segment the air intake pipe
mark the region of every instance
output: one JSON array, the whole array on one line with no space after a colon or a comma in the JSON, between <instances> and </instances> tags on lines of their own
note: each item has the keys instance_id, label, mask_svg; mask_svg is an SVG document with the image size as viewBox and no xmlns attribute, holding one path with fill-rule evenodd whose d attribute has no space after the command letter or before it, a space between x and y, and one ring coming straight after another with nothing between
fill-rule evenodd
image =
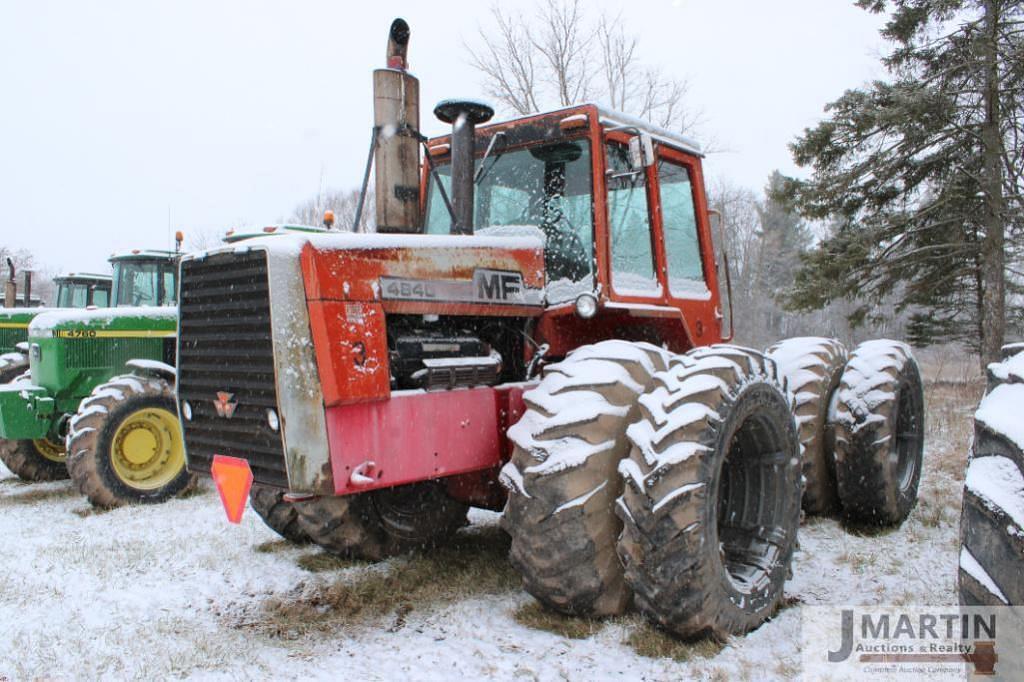
<instances>
[{"instance_id":1,"label":"air intake pipe","mask_svg":"<svg viewBox=\"0 0 1024 682\"><path fill-rule=\"evenodd\" d=\"M451 146L451 192L454 216L451 234L473 234L474 230L475 144L475 127L491 119L494 114L493 108L484 103L468 100L444 100L435 107L434 114L441 121L452 125Z\"/></svg>"},{"instance_id":2,"label":"air intake pipe","mask_svg":"<svg viewBox=\"0 0 1024 682\"><path fill-rule=\"evenodd\" d=\"M375 143L374 151L376 214L377 231L404 233L422 231L419 207L419 81L407 72L407 53L410 30L407 22L400 18L394 20L389 31L386 59L387 68L373 71Z\"/></svg>"}]
</instances>

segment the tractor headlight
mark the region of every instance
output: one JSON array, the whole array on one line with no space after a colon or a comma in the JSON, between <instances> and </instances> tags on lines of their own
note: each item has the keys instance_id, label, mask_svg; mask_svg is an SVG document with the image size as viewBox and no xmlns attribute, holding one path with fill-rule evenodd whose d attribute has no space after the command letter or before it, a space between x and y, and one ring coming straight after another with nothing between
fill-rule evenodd
<instances>
[{"instance_id":1,"label":"tractor headlight","mask_svg":"<svg viewBox=\"0 0 1024 682\"><path fill-rule=\"evenodd\" d=\"M36 343L30 344L30 359L37 362L41 361L42 355L42 351L40 345Z\"/></svg>"},{"instance_id":2,"label":"tractor headlight","mask_svg":"<svg viewBox=\"0 0 1024 682\"><path fill-rule=\"evenodd\" d=\"M598 310L598 300L592 293L583 293L575 300L575 309L578 316L583 319L589 319L594 317Z\"/></svg>"},{"instance_id":3,"label":"tractor headlight","mask_svg":"<svg viewBox=\"0 0 1024 682\"><path fill-rule=\"evenodd\" d=\"M267 410L267 421L269 426L273 431L277 432L280 426L279 417L274 409L271 408Z\"/></svg>"},{"instance_id":4,"label":"tractor headlight","mask_svg":"<svg viewBox=\"0 0 1024 682\"><path fill-rule=\"evenodd\" d=\"M186 421L192 421L193 415L192 409L190 403L187 401L183 401L181 405L181 409L182 415Z\"/></svg>"}]
</instances>

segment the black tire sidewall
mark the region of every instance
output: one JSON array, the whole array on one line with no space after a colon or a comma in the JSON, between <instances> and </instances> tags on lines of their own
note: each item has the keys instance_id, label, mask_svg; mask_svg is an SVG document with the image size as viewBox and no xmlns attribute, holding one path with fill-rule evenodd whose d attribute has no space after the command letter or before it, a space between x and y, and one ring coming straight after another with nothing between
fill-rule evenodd
<instances>
[{"instance_id":1,"label":"black tire sidewall","mask_svg":"<svg viewBox=\"0 0 1024 682\"><path fill-rule=\"evenodd\" d=\"M763 621L775 608L788 575L799 522L802 485L801 480L802 472L797 433L791 410L784 397L776 387L766 382L755 382L744 387L732 403L719 429L712 456L706 457L703 466L708 487L703 513L706 538L702 548L706 554L705 565L710 574L706 587L716 593L715 599L727 619L734 622ZM784 467L786 480L782 487L787 491L782 516L787 536L778 558L770 573L767 585L762 589L747 593L739 591L730 578L719 551L718 514L719 497L726 456L731 441L739 429L754 413L768 411L772 424L784 424L786 433L780 435L785 441L798 446Z\"/></svg>"},{"instance_id":2,"label":"black tire sidewall","mask_svg":"<svg viewBox=\"0 0 1024 682\"><path fill-rule=\"evenodd\" d=\"M895 491L896 517L901 521L908 516L916 504L923 465L924 435L924 421L923 384L915 362L909 360L899 372L900 384L896 395L894 409L888 424L889 431L893 439L898 438L900 424L898 420L899 407L904 391L911 391L912 409L917 420L917 440L913 454L915 470L906 488L900 488L900 484L898 471L893 471L889 474L894 478L892 484Z\"/></svg>"},{"instance_id":3,"label":"black tire sidewall","mask_svg":"<svg viewBox=\"0 0 1024 682\"><path fill-rule=\"evenodd\" d=\"M150 490L143 490L127 486L115 472L111 460L111 449L116 431L125 419L137 411L148 408L156 408L163 409L176 416L176 406L172 397L159 395L133 395L127 397L111 410L97 439L96 470L105 485L118 499L141 503L160 503L184 490L189 484L191 475L185 466L177 476L165 486Z\"/></svg>"}]
</instances>

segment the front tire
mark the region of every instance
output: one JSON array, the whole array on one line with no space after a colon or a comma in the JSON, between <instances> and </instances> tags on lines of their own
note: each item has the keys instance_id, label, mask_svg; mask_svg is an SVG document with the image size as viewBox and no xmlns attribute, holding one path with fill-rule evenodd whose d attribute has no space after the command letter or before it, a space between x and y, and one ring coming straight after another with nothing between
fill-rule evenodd
<instances>
[{"instance_id":1,"label":"front tire","mask_svg":"<svg viewBox=\"0 0 1024 682\"><path fill-rule=\"evenodd\" d=\"M68 478L65 462L65 453L62 445L44 438L35 440L14 440L0 439L0 459L10 471L23 480L31 482L41 482L59 480ZM7 353L0 356L0 386L18 380L28 380L28 359L22 353Z\"/></svg>"},{"instance_id":2,"label":"front tire","mask_svg":"<svg viewBox=\"0 0 1024 682\"><path fill-rule=\"evenodd\" d=\"M193 488L197 479L185 469L184 447L174 399L173 387L166 379L123 375L97 387L90 396L81 402L76 416L71 419L67 441L69 454L67 467L77 488L97 507L111 508L134 503L159 503Z\"/></svg>"},{"instance_id":3,"label":"front tire","mask_svg":"<svg viewBox=\"0 0 1024 682\"><path fill-rule=\"evenodd\" d=\"M915 507L923 460L924 399L920 373L909 347L904 343L882 339L862 343L852 353L843 374L837 397L834 419L836 480L843 516L849 522L884 526L900 525Z\"/></svg>"},{"instance_id":4,"label":"front tire","mask_svg":"<svg viewBox=\"0 0 1024 682\"><path fill-rule=\"evenodd\" d=\"M30 482L44 482L68 479L65 452L63 446L48 439L43 438L35 440L0 440L0 459L9 470L23 480Z\"/></svg>"},{"instance_id":5,"label":"front tire","mask_svg":"<svg viewBox=\"0 0 1024 682\"><path fill-rule=\"evenodd\" d=\"M631 599L615 549L621 525L614 512L614 503L623 488L616 466L628 452L625 430L637 414L637 399L650 386L654 373L667 367L668 353L650 344L608 341L576 349L562 362L546 367L543 381L523 396L528 410L508 434L515 452L500 474L509 492L502 523L512 538L510 559L522 577L525 589L545 605L564 613L594 617L622 613Z\"/></svg>"},{"instance_id":6,"label":"front tire","mask_svg":"<svg viewBox=\"0 0 1024 682\"><path fill-rule=\"evenodd\" d=\"M325 496L302 502L297 508L299 526L308 538L329 552L344 557L377 561L412 550L432 547L448 537L467 523L468 506L447 496L443 484L435 480L344 496Z\"/></svg>"},{"instance_id":7,"label":"front tire","mask_svg":"<svg viewBox=\"0 0 1024 682\"><path fill-rule=\"evenodd\" d=\"M782 600L784 583L790 572L799 521L801 485L799 441L791 403L778 380L774 363L755 350L720 345L698 349L676 359L667 371L656 374L654 387L640 399L640 420L628 428L631 452L619 467L627 483L617 507L624 528L617 547L638 608L659 625L683 638L711 635L719 639L753 630L776 612Z\"/></svg>"},{"instance_id":8,"label":"front tire","mask_svg":"<svg viewBox=\"0 0 1024 682\"><path fill-rule=\"evenodd\" d=\"M292 503L284 500L285 492L277 488L260 484L254 482L250 491L250 504L255 512L259 515L268 527L287 540L297 543L304 543L309 542L309 538L302 529L299 519L297 505L302 503Z\"/></svg>"}]
</instances>

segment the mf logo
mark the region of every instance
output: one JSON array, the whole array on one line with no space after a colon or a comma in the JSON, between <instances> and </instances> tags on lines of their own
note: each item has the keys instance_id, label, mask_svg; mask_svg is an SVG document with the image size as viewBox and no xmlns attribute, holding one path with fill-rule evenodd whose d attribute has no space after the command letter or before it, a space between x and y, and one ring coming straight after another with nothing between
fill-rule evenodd
<instances>
[{"instance_id":1,"label":"mf logo","mask_svg":"<svg viewBox=\"0 0 1024 682\"><path fill-rule=\"evenodd\" d=\"M524 293L523 280L521 274L517 272L500 271L476 269L473 277L474 295L476 299L491 302L524 302Z\"/></svg>"},{"instance_id":2,"label":"mf logo","mask_svg":"<svg viewBox=\"0 0 1024 682\"><path fill-rule=\"evenodd\" d=\"M233 415L237 407L237 401L233 401L233 394L225 392L217 392L217 397L213 402L215 408L218 416L222 418L230 419Z\"/></svg>"}]
</instances>

